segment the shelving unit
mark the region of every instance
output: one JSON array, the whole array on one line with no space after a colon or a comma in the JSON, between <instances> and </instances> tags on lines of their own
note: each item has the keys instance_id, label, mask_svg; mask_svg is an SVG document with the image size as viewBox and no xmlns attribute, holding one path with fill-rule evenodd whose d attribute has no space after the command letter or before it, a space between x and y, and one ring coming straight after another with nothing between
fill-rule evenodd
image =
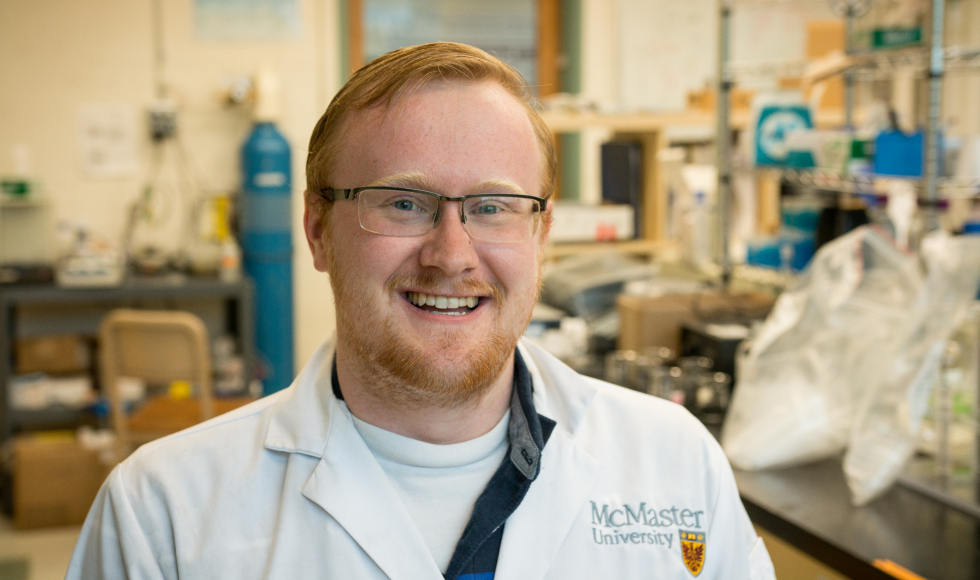
<instances>
[{"instance_id":1,"label":"shelving unit","mask_svg":"<svg viewBox=\"0 0 980 580\"><path fill-rule=\"evenodd\" d=\"M945 46L945 0L931 0L931 29L925 46L907 48L857 51L852 45L855 21L872 0L838 0L838 12L845 20L848 63L837 72L845 78L845 94L844 127L854 127L855 83L860 80L871 79L899 71L909 71L926 74L928 81L928 104L923 177L918 181L921 191L920 197L926 232L939 229L939 207L942 198L975 197L980 189L980 181L966 182L942 178L939 171L942 93L944 76L951 71L980 71L980 47ZM731 278L732 264L727 250L730 233L731 181L734 172L751 169L732 166L732 126L729 114L730 94L737 78L782 74L799 77L807 65L799 61L744 63L734 63L730 61L731 26L732 12L736 4L758 5L760 0L719 0L719 47L718 152L720 216L722 237L721 269L725 283ZM873 191L878 176L847 176L826 171L765 167L791 182L846 194ZM904 476L898 482L973 517L980 515L980 501L966 502L953 496L945 489L936 488ZM768 4L780 4L769 0Z\"/></svg>"},{"instance_id":2,"label":"shelving unit","mask_svg":"<svg viewBox=\"0 0 980 580\"><path fill-rule=\"evenodd\" d=\"M926 73L929 81L928 118L925 137L925 167L921 184L927 231L939 228L938 205L942 193L948 197L968 197L980 187L980 183L944 180L939 174L942 87L944 75L949 71L980 71L980 47L944 46L945 0L932 0L931 32L928 45L908 48L858 51L851 46L855 22L861 15L861 8L870 4L859 0L839 0L837 12L845 19L848 63L840 72L845 77L845 103L842 122L844 126L854 127L854 86L857 81L901 70ZM728 242L730 234L729 211L732 196L731 183L733 172L741 169L731 166L732 125L729 113L730 94L737 78L746 78L777 75L800 76L807 66L803 61L773 61L750 63L733 63L730 58L732 12L737 5L788 4L793 0L720 0L718 76L719 80L718 119L718 146L720 229L722 233L720 261L725 281L729 279L732 266L728 251ZM858 178L819 171L776 169L795 182L848 193L867 190L873 184L869 178Z\"/></svg>"},{"instance_id":3,"label":"shelving unit","mask_svg":"<svg viewBox=\"0 0 980 580\"><path fill-rule=\"evenodd\" d=\"M710 126L712 120L710 113L696 112L686 112L666 114L628 114L618 115L589 112L570 112L544 111L540 115L554 134L583 131L583 129L600 128L612 131L616 137L637 141L641 144L643 173L642 216L644 239L650 241L664 239L666 230L665 219L667 208L667 195L659 170L658 152L668 145L665 133L666 128L673 126Z\"/></svg>"},{"instance_id":4,"label":"shelving unit","mask_svg":"<svg viewBox=\"0 0 980 580\"><path fill-rule=\"evenodd\" d=\"M670 144L668 134L672 128L709 129L718 123L715 113L700 111L686 111L671 113L641 113L619 114L549 110L540 112L542 118L554 134L569 133L596 128L609 130L618 138L630 139L641 143L643 151L643 214L645 237L635 242L663 242L659 245L619 243L598 245L600 251L614 248L631 253L656 253L650 248L674 248L666 238L666 220L668 200L659 165L658 152ZM815 124L819 127L838 126L844 119L841 111L819 111L815 117ZM730 127L738 129L746 128L750 120L749 112L743 110L727 116L725 123ZM579 253L589 247L581 244L551 244L551 256ZM643 252L637 252L635 248L642 248Z\"/></svg>"},{"instance_id":5,"label":"shelving unit","mask_svg":"<svg viewBox=\"0 0 980 580\"><path fill-rule=\"evenodd\" d=\"M19 336L18 311L25 307L93 306L107 311L117 307L144 308L178 307L187 303L216 302L223 306L225 332L235 336L248 373L257 360L254 345L254 326L252 314L253 289L250 281L224 282L214 279L177 278L173 279L131 279L116 287L106 288L63 288L52 284L0 286L0 444L18 431L29 431L41 428L71 428L77 425L82 417L81 411L58 407L35 411L10 408L7 389L9 379L14 373L14 345ZM98 322L84 318L79 321L66 321L61 323L68 333L96 335Z\"/></svg>"}]
</instances>

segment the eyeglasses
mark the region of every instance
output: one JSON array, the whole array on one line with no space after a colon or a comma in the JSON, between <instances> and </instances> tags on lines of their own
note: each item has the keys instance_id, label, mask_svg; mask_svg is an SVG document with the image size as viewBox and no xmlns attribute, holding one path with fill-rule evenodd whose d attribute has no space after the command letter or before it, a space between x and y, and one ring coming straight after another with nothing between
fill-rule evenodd
<instances>
[{"instance_id":1,"label":"eyeglasses","mask_svg":"<svg viewBox=\"0 0 980 580\"><path fill-rule=\"evenodd\" d=\"M428 191L406 188L369 186L347 189L324 189L319 194L329 201L357 199L359 222L363 229L377 234L401 237L411 237L423 235L437 226L441 216L440 201L461 202L460 217L464 228L473 239L492 242L517 242L530 240L534 235L540 219L540 215L546 204L546 199L527 195L488 193L449 197Z\"/></svg>"}]
</instances>

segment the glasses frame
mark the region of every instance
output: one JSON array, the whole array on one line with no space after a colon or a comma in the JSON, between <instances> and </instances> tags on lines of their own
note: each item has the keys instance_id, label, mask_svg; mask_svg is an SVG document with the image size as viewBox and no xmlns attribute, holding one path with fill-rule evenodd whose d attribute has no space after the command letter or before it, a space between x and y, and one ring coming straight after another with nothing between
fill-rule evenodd
<instances>
[{"instance_id":1,"label":"glasses frame","mask_svg":"<svg viewBox=\"0 0 980 580\"><path fill-rule=\"evenodd\" d=\"M529 199L538 202L537 208L532 212L539 214L545 210L547 202L544 198L524 194L506 193L496 193L486 192L455 197L448 196L425 190L410 188L383 186L366 186L353 188L326 188L319 191L319 195L327 201L350 200L355 200L362 191L376 190L399 191L429 195L437 199L437 207L433 217L432 228L436 228L441 218L441 205L442 201L453 202L461 202L460 214L461 222L466 225L466 217L462 209L462 204L469 199L492 196ZM530 240L536 234L539 218L536 217L534 223ZM372 231L366 229L359 221L359 225L366 231ZM392 235L375 232L371 232L380 235Z\"/></svg>"}]
</instances>

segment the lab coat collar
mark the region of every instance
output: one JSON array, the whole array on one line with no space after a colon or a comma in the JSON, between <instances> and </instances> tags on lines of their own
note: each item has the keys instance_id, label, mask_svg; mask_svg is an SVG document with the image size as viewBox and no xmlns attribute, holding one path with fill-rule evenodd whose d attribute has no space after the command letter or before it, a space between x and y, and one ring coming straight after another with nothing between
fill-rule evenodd
<instances>
[{"instance_id":1,"label":"lab coat collar","mask_svg":"<svg viewBox=\"0 0 980 580\"><path fill-rule=\"evenodd\" d=\"M390 481L358 432L349 414L332 394L327 382L327 390L332 396L331 420L328 437L330 443L301 492L307 498L318 505L341 525L351 537L391 580L408 580L423 579L442 580L442 575L418 529Z\"/></svg>"},{"instance_id":2,"label":"lab coat collar","mask_svg":"<svg viewBox=\"0 0 980 580\"><path fill-rule=\"evenodd\" d=\"M518 349L532 378L534 407L537 413L553 419L557 422L556 430L561 430L573 438L588 407L596 394L596 389L583 377L559 361L555 357L523 338L518 344Z\"/></svg>"},{"instance_id":3,"label":"lab coat collar","mask_svg":"<svg viewBox=\"0 0 980 580\"><path fill-rule=\"evenodd\" d=\"M333 393L331 383L334 349L328 341L318 348L290 387L279 394L279 400L274 404L264 446L270 450L300 453L320 459L301 491L304 496L318 505L341 525L351 537L391 580L442 579L441 574L424 541L394 488L356 429L348 412ZM368 514L384 514L383 523ZM400 533L392 534L391 529L397 529Z\"/></svg>"},{"instance_id":4,"label":"lab coat collar","mask_svg":"<svg viewBox=\"0 0 980 580\"><path fill-rule=\"evenodd\" d=\"M334 350L331 341L325 341L314 353L290 386L276 395L279 399L274 403L264 443L266 448L274 451L295 452L321 458L329 434L335 399L332 392L330 380Z\"/></svg>"}]
</instances>

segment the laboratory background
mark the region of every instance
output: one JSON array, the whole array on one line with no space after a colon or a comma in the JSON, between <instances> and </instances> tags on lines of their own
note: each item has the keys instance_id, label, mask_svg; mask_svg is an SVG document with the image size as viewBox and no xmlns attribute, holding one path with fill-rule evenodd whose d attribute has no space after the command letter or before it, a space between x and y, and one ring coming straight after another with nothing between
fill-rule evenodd
<instances>
[{"instance_id":1,"label":"laboratory background","mask_svg":"<svg viewBox=\"0 0 980 580\"><path fill-rule=\"evenodd\" d=\"M283 389L335 325L329 280L313 268L302 227L307 142L315 123L353 70L394 48L441 40L473 44L509 62L527 78L559 150L559 176L540 299L525 335L579 372L685 406L718 438L733 467L741 498L782 579L980 579L980 432L977 428L980 346L980 0L44 0L1 0L0 5L0 580L62 579L87 510L109 470L137 446Z\"/></svg>"}]
</instances>

